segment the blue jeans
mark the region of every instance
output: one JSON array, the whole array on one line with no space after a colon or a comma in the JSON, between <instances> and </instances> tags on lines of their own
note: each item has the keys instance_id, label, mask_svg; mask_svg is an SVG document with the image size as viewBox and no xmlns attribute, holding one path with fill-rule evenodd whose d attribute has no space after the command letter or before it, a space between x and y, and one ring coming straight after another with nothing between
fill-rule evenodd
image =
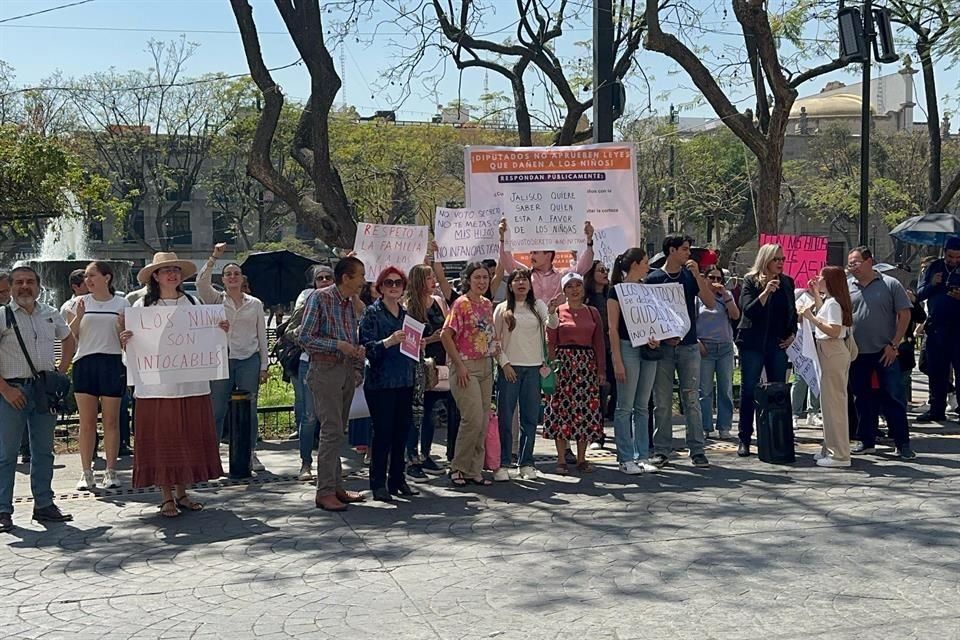
<instances>
[{"instance_id":1,"label":"blue jeans","mask_svg":"<svg viewBox=\"0 0 960 640\"><path fill-rule=\"evenodd\" d=\"M297 386L301 386L301 392L296 400L300 405L300 413L297 421L300 457L302 465L312 465L313 457L312 453L317 430L317 420L313 405L313 397L307 385L307 374L309 367L309 361L300 361L299 365L298 374L295 378L295 391ZM297 415L295 406L295 416Z\"/></svg>"},{"instance_id":2,"label":"blue jeans","mask_svg":"<svg viewBox=\"0 0 960 640\"><path fill-rule=\"evenodd\" d=\"M306 373L309 367L309 361L304 361L300 360L298 364L297 374L291 377L294 393L294 412L295 424L298 434L303 423L304 415L305 403L310 401L311 394L306 385Z\"/></svg>"},{"instance_id":3,"label":"blue jeans","mask_svg":"<svg viewBox=\"0 0 960 640\"><path fill-rule=\"evenodd\" d=\"M952 369L955 376L955 383L960 382L960 344L954 331L949 331L942 328L935 328L926 334L927 368L929 384L929 396L930 414L938 419L943 419L946 412L946 403L949 390L950 373Z\"/></svg>"},{"instance_id":4,"label":"blue jeans","mask_svg":"<svg viewBox=\"0 0 960 640\"><path fill-rule=\"evenodd\" d=\"M670 455L672 448L672 406L674 375L676 371L679 377L681 400L686 426L686 443L690 456L704 454L704 441L703 424L699 399L700 352L698 344L670 346L662 342L659 347L663 352L663 359L657 362L657 369L654 387L655 413L654 446L654 454Z\"/></svg>"},{"instance_id":5,"label":"blue jeans","mask_svg":"<svg viewBox=\"0 0 960 640\"><path fill-rule=\"evenodd\" d=\"M498 427L501 447L501 467L507 468L511 465L513 409L519 407L520 425L518 466L533 466L533 452L540 410L540 383L539 366L513 366L517 378L516 382L508 382L502 370L498 370L497 392Z\"/></svg>"},{"instance_id":6,"label":"blue jeans","mask_svg":"<svg viewBox=\"0 0 960 640\"><path fill-rule=\"evenodd\" d=\"M760 382L761 375L765 369L767 382L786 382L786 376L788 359L785 350L779 347L778 340L769 340L764 351L744 350L740 351L741 367L741 400L739 416L739 438L742 443L749 444L754 430L755 402L755 391Z\"/></svg>"},{"instance_id":7,"label":"blue jeans","mask_svg":"<svg viewBox=\"0 0 960 640\"><path fill-rule=\"evenodd\" d=\"M655 381L658 363L654 361L644 361L640 355L640 349L632 346L629 340L620 339L620 350L625 372L625 382L616 382L616 405L614 413L614 427L618 462L642 461L649 458L648 407Z\"/></svg>"},{"instance_id":8,"label":"blue jeans","mask_svg":"<svg viewBox=\"0 0 960 640\"><path fill-rule=\"evenodd\" d=\"M879 413L881 412L886 418L890 436L898 448L909 444L909 435L906 410L905 389L898 360L886 367L881 364L882 352L871 354L860 353L850 366L849 377L849 390L853 393L858 422L857 434L864 447L875 447ZM872 373L878 376L879 390L872 390Z\"/></svg>"},{"instance_id":9,"label":"blue jeans","mask_svg":"<svg viewBox=\"0 0 960 640\"><path fill-rule=\"evenodd\" d=\"M250 393L251 397L250 425L251 451L255 451L258 431L257 400L258 396L260 372L260 353L255 353L245 359L229 359L229 375L227 379L211 381L211 400L213 404L215 422L220 439L227 437L225 422L230 400L230 396L234 388Z\"/></svg>"},{"instance_id":10,"label":"blue jeans","mask_svg":"<svg viewBox=\"0 0 960 640\"><path fill-rule=\"evenodd\" d=\"M4 399L0 397L0 513L13 513L13 498L17 458L20 447L22 434L27 429L32 457L30 469L31 490L34 501L34 509L41 509L52 504L54 495L51 487L54 461L53 442L56 416L49 414L39 414L34 412L32 382L19 387L27 400L27 406L22 410L17 410Z\"/></svg>"},{"instance_id":11,"label":"blue jeans","mask_svg":"<svg viewBox=\"0 0 960 640\"><path fill-rule=\"evenodd\" d=\"M714 399L716 394L717 419L716 424L718 430L725 433L731 431L733 415L733 389L734 347L733 343L704 342L706 354L701 356L700 379L700 402L704 433L712 432L714 426L713 419Z\"/></svg>"}]
</instances>

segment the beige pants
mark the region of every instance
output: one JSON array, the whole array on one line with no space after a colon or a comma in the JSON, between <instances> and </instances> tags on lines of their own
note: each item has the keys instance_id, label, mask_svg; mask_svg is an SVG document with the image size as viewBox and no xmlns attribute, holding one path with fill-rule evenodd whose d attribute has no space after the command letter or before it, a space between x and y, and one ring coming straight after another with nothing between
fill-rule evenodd
<instances>
[{"instance_id":1,"label":"beige pants","mask_svg":"<svg viewBox=\"0 0 960 640\"><path fill-rule=\"evenodd\" d=\"M818 339L816 342L821 371L820 390L824 437L823 445L825 452L835 459L845 461L850 459L849 433L847 404L848 400L847 389L850 364L850 355L842 339Z\"/></svg>"},{"instance_id":2,"label":"beige pants","mask_svg":"<svg viewBox=\"0 0 960 640\"><path fill-rule=\"evenodd\" d=\"M451 390L461 415L461 421L456 440L455 455L450 466L452 472L460 472L467 478L481 478L484 459L486 431L488 427L493 384L492 359L488 357L478 360L464 360L470 378L466 386L461 387L451 371Z\"/></svg>"},{"instance_id":3,"label":"beige pants","mask_svg":"<svg viewBox=\"0 0 960 640\"><path fill-rule=\"evenodd\" d=\"M343 489L340 453L344 440L356 384L356 369L352 364L319 362L315 361L310 364L307 376L307 383L313 398L314 410L320 424L319 442L317 461L317 496L332 495Z\"/></svg>"}]
</instances>

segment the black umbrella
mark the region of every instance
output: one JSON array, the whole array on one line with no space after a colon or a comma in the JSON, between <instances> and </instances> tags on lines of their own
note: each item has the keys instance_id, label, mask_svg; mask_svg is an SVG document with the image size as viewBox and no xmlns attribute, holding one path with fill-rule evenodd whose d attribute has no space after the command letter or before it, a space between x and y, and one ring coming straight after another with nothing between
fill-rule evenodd
<instances>
[{"instance_id":1,"label":"black umbrella","mask_svg":"<svg viewBox=\"0 0 960 640\"><path fill-rule=\"evenodd\" d=\"M319 263L318 261L288 250L260 252L249 254L241 265L244 274L248 279L252 295L258 297L267 307L279 304L286 304L294 301L305 286L305 273L308 267Z\"/></svg>"}]
</instances>

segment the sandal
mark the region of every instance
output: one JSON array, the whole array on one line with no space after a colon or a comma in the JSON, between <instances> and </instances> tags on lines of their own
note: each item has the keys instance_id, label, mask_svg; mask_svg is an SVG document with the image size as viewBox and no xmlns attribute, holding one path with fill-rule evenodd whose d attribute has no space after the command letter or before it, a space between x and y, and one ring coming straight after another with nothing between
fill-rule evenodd
<instances>
[{"instance_id":1,"label":"sandal","mask_svg":"<svg viewBox=\"0 0 960 640\"><path fill-rule=\"evenodd\" d=\"M178 517L181 514L177 508L175 500L169 499L161 503L159 507L161 515L165 517L170 518ZM173 505L173 509L166 509L167 504Z\"/></svg>"},{"instance_id":2,"label":"sandal","mask_svg":"<svg viewBox=\"0 0 960 640\"><path fill-rule=\"evenodd\" d=\"M577 470L581 473L591 473L595 471L595 469L588 461L577 462Z\"/></svg>"},{"instance_id":3,"label":"sandal","mask_svg":"<svg viewBox=\"0 0 960 640\"><path fill-rule=\"evenodd\" d=\"M177 507L189 511L200 511L204 508L203 504L192 500L187 494L176 498L175 501Z\"/></svg>"},{"instance_id":4,"label":"sandal","mask_svg":"<svg viewBox=\"0 0 960 640\"><path fill-rule=\"evenodd\" d=\"M568 465L564 463L559 463L555 469L555 473L559 475L567 475L569 471Z\"/></svg>"},{"instance_id":5,"label":"sandal","mask_svg":"<svg viewBox=\"0 0 960 640\"><path fill-rule=\"evenodd\" d=\"M480 478L472 478L467 480L471 485L480 486L491 486L494 482L490 480L481 476Z\"/></svg>"},{"instance_id":6,"label":"sandal","mask_svg":"<svg viewBox=\"0 0 960 640\"><path fill-rule=\"evenodd\" d=\"M457 471L450 474L450 481L451 485L457 488L461 488L466 487L468 483L466 478L463 476L462 472Z\"/></svg>"}]
</instances>

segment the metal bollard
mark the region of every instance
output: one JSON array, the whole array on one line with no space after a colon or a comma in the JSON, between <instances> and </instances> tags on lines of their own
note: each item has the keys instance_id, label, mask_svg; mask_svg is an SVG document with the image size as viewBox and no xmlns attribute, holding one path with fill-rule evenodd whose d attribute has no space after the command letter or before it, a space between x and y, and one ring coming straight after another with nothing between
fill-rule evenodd
<instances>
[{"instance_id":1,"label":"metal bollard","mask_svg":"<svg viewBox=\"0 0 960 640\"><path fill-rule=\"evenodd\" d=\"M235 391L231 394L227 417L229 438L229 478L234 479L243 479L252 477L251 464L251 436L250 432L251 416L251 393L244 391Z\"/></svg>"}]
</instances>

